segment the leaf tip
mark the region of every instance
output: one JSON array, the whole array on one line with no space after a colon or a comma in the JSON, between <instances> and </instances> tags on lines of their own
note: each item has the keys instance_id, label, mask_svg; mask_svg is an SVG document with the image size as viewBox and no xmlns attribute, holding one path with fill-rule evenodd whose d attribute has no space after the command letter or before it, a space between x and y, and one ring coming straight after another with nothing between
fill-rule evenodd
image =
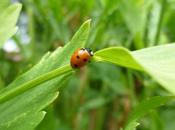
<instances>
[{"instance_id":1,"label":"leaf tip","mask_svg":"<svg viewBox=\"0 0 175 130\"><path fill-rule=\"evenodd\" d=\"M47 111L41 111L42 115L45 116L46 112Z\"/></svg>"},{"instance_id":2,"label":"leaf tip","mask_svg":"<svg viewBox=\"0 0 175 130\"><path fill-rule=\"evenodd\" d=\"M59 95L59 91L58 90L55 94L56 99Z\"/></svg>"},{"instance_id":3,"label":"leaf tip","mask_svg":"<svg viewBox=\"0 0 175 130\"><path fill-rule=\"evenodd\" d=\"M22 8L22 4L20 3L16 3L13 5L12 6L18 10L20 12Z\"/></svg>"},{"instance_id":4,"label":"leaf tip","mask_svg":"<svg viewBox=\"0 0 175 130\"><path fill-rule=\"evenodd\" d=\"M91 23L92 19L89 19L85 21L88 23Z\"/></svg>"},{"instance_id":5,"label":"leaf tip","mask_svg":"<svg viewBox=\"0 0 175 130\"><path fill-rule=\"evenodd\" d=\"M90 27L91 21L91 19L86 20L83 24L84 25L88 25L86 26Z\"/></svg>"}]
</instances>

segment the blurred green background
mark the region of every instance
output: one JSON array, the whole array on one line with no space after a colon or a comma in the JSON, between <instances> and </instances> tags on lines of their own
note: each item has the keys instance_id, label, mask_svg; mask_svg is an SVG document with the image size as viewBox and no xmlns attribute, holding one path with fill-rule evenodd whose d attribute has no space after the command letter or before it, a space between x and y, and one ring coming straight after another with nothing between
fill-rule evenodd
<instances>
[{"instance_id":1,"label":"blurred green background","mask_svg":"<svg viewBox=\"0 0 175 130\"><path fill-rule=\"evenodd\" d=\"M175 41L175 0L18 0L9 1L3 0L3 7L15 2L22 2L23 8L18 23L19 28L18 33L14 36L12 40L8 41L0 52L0 56L1 60L0 67L4 68L0 73L0 86L5 87L19 75L26 71L39 61L44 54L49 51L54 51L57 47L65 45L84 21L88 19L92 19L91 32L86 45L94 51L107 47L114 46L122 46L132 50L136 50L161 44L168 43ZM146 74L105 63L93 63L78 71L62 84L59 89L60 93L59 98L52 104L46 108L47 113L45 118L35 130L118 130L123 127L132 108L145 98L160 95L168 95L169 93L164 90L153 80ZM137 130L173 130L175 126L174 122L175 116L174 104L172 103L153 111L140 120L140 125Z\"/></svg>"}]
</instances>

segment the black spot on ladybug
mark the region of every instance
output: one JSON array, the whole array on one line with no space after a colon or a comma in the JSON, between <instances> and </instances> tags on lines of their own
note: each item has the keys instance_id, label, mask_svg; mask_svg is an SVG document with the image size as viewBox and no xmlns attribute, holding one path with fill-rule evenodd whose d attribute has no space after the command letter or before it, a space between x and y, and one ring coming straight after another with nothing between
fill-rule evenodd
<instances>
[{"instance_id":1,"label":"black spot on ladybug","mask_svg":"<svg viewBox=\"0 0 175 130\"><path fill-rule=\"evenodd\" d=\"M78 58L76 59L80 59L79 55L75 56Z\"/></svg>"},{"instance_id":2,"label":"black spot on ladybug","mask_svg":"<svg viewBox=\"0 0 175 130\"><path fill-rule=\"evenodd\" d=\"M79 66L76 64L74 64L74 67L77 68Z\"/></svg>"},{"instance_id":3,"label":"black spot on ladybug","mask_svg":"<svg viewBox=\"0 0 175 130\"><path fill-rule=\"evenodd\" d=\"M88 59L83 59L84 62L88 61L86 60Z\"/></svg>"}]
</instances>

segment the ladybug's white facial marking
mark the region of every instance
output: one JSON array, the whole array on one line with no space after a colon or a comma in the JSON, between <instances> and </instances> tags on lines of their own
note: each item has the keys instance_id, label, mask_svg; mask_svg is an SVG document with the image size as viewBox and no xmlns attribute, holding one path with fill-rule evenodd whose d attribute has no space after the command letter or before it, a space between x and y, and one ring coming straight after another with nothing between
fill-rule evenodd
<instances>
[{"instance_id":1,"label":"ladybug's white facial marking","mask_svg":"<svg viewBox=\"0 0 175 130\"><path fill-rule=\"evenodd\" d=\"M91 51L90 50L90 55L93 56L95 54Z\"/></svg>"},{"instance_id":2,"label":"ladybug's white facial marking","mask_svg":"<svg viewBox=\"0 0 175 130\"><path fill-rule=\"evenodd\" d=\"M90 54L88 55L93 56L93 51L91 49L87 48L84 49Z\"/></svg>"}]
</instances>

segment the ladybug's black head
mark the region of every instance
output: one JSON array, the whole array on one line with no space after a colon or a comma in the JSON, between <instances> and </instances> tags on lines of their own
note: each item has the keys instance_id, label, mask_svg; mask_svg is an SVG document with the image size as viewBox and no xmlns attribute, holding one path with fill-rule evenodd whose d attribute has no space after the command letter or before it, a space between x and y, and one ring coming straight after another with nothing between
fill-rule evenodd
<instances>
[{"instance_id":1,"label":"ladybug's black head","mask_svg":"<svg viewBox=\"0 0 175 130\"><path fill-rule=\"evenodd\" d=\"M82 48L82 50L86 50L90 55L91 56L93 56L93 51L89 48Z\"/></svg>"}]
</instances>

